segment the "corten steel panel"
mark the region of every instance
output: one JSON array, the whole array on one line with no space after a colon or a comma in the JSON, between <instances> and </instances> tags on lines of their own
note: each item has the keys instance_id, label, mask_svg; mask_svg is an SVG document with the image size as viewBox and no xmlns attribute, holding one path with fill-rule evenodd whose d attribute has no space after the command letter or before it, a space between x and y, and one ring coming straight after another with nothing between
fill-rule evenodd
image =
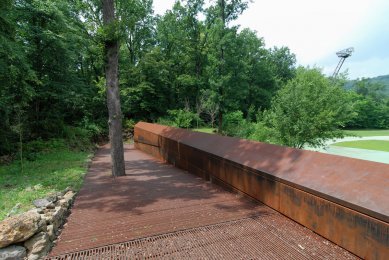
<instances>
[{"instance_id":1,"label":"corten steel panel","mask_svg":"<svg viewBox=\"0 0 389 260\"><path fill-rule=\"evenodd\" d=\"M389 238L388 240L389 228L388 223L383 222L360 213L338 205L287 185L281 184L281 189L280 212L302 224L312 230L326 237L330 237L333 242L345 248L353 248L355 254L365 259L386 259L389 255Z\"/></svg>"},{"instance_id":2,"label":"corten steel panel","mask_svg":"<svg viewBox=\"0 0 389 260\"><path fill-rule=\"evenodd\" d=\"M198 168L196 164L192 164L190 161L188 164L188 172L189 172L198 176L205 180L209 181L210 180L209 178L209 174L205 171L199 168Z\"/></svg>"},{"instance_id":3,"label":"corten steel panel","mask_svg":"<svg viewBox=\"0 0 389 260\"><path fill-rule=\"evenodd\" d=\"M147 131L136 131L135 129L134 134L134 142L138 142L148 144L154 146L160 146L159 141L159 135L154 133L155 132Z\"/></svg>"},{"instance_id":4,"label":"corten steel panel","mask_svg":"<svg viewBox=\"0 0 389 260\"><path fill-rule=\"evenodd\" d=\"M160 140L160 151L165 161L170 163L176 166L180 162L178 148L178 143L177 141L168 139L164 137L161 137Z\"/></svg>"},{"instance_id":5,"label":"corten steel panel","mask_svg":"<svg viewBox=\"0 0 389 260\"><path fill-rule=\"evenodd\" d=\"M140 150L145 152L160 160L165 161L161 154L160 155L160 151L159 147L153 146L147 144L141 143L135 143L135 147Z\"/></svg>"},{"instance_id":6,"label":"corten steel panel","mask_svg":"<svg viewBox=\"0 0 389 260\"><path fill-rule=\"evenodd\" d=\"M185 158L181 164L186 165L188 160L192 164L191 168L202 170L210 174L210 179L225 186L231 184L232 188L259 200L272 207L279 210L293 219L360 256L375 259L384 258L389 246L388 202L389 192L389 165L371 162L266 144L233 138L194 132L157 125L152 125L145 123L138 123L138 131L152 128L155 134L178 142L179 147L192 147L190 155L198 157L192 162L188 156L188 149L184 148ZM322 217L326 207L320 206L307 208L301 200L310 201L307 205L316 205L319 200L325 205L332 205L333 211ZM282 185L283 191L280 198L280 189ZM201 165L195 165L194 161L198 161ZM379 235L371 236L373 231ZM194 149L201 153L193 153ZM309 196L309 200L301 194Z\"/></svg>"},{"instance_id":7,"label":"corten steel panel","mask_svg":"<svg viewBox=\"0 0 389 260\"><path fill-rule=\"evenodd\" d=\"M186 170L188 170L188 159L191 158L192 149L190 147L183 145L180 143L178 144L179 154L180 162L178 165L179 168Z\"/></svg>"},{"instance_id":8,"label":"corten steel panel","mask_svg":"<svg viewBox=\"0 0 389 260\"><path fill-rule=\"evenodd\" d=\"M208 157L204 152L191 147L186 146L190 149L191 152L189 160L189 163L193 164L205 171L206 171L207 167Z\"/></svg>"},{"instance_id":9,"label":"corten steel panel","mask_svg":"<svg viewBox=\"0 0 389 260\"><path fill-rule=\"evenodd\" d=\"M181 143L242 165L272 176L277 180L335 202L342 205L360 211L389 223L389 204L387 200L389 196L389 165L385 164L326 154L311 151L301 150L234 138L195 132L142 122L137 124L138 128L146 129L162 136L176 140Z\"/></svg>"}]
</instances>

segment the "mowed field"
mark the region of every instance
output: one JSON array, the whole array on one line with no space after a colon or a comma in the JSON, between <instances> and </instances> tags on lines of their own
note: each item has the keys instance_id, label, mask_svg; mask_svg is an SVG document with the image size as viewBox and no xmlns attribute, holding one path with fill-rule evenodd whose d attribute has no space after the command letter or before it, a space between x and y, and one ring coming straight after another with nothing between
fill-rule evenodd
<instances>
[{"instance_id":1,"label":"mowed field","mask_svg":"<svg viewBox=\"0 0 389 260\"><path fill-rule=\"evenodd\" d=\"M351 141L341 142L333 144L335 146L352 148L363 149L380 151L389 152L389 141L379 140L360 140L358 141Z\"/></svg>"},{"instance_id":2,"label":"mowed field","mask_svg":"<svg viewBox=\"0 0 389 260\"><path fill-rule=\"evenodd\" d=\"M374 136L389 136L389 129L385 130L378 130L372 129L374 130L344 130L346 134L346 135L351 136L363 137Z\"/></svg>"}]
</instances>

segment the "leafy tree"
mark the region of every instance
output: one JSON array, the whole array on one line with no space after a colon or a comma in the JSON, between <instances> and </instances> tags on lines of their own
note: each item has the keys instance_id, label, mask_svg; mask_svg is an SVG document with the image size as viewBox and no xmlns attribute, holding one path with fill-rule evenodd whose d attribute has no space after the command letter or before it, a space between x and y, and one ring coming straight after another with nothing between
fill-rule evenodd
<instances>
[{"instance_id":1,"label":"leafy tree","mask_svg":"<svg viewBox=\"0 0 389 260\"><path fill-rule=\"evenodd\" d=\"M118 62L120 79L119 84L123 115L127 121L138 120L156 121L161 117L169 118L169 111L178 111L174 117L181 118L179 125L189 125L182 120L194 117L197 122L204 120L213 125L219 116L219 131L230 123L223 124L223 115L228 115L226 119L234 118L234 111L240 111L239 116L249 123L256 111L268 108L273 95L284 83L295 76L295 57L286 47L267 49L263 40L255 32L230 25L247 7L248 0L215 0L205 9L204 0L177 0L173 8L162 16L154 15L152 8L152 0L115 1L115 19L107 24L103 18L104 3L113 3L99 0L17 0L2 0L0 4L0 150L0 155L16 152L17 142L25 140L44 139L55 137L75 136L75 132L96 135L107 132L106 116L112 104L107 98L115 88L107 87L105 81L110 80L116 84L117 80L105 64L112 56L114 65ZM110 114L110 123L121 117L120 107L116 106L116 111ZM376 110L382 111L384 100L373 104ZM185 112L196 110L196 116ZM120 100L115 92L115 99Z\"/></svg>"},{"instance_id":2,"label":"leafy tree","mask_svg":"<svg viewBox=\"0 0 389 260\"><path fill-rule=\"evenodd\" d=\"M117 9L118 21L120 25L120 33L124 42L125 46L127 50L125 55L128 55L129 64L136 65L155 43L155 35L154 28L156 19L153 15L152 0L132 0L130 1L117 1Z\"/></svg>"},{"instance_id":3,"label":"leafy tree","mask_svg":"<svg viewBox=\"0 0 389 260\"><path fill-rule=\"evenodd\" d=\"M208 116L208 121L209 121L212 128L214 128L215 123L217 114L219 113L219 105L216 100L217 100L217 93L216 93L210 89L206 89L204 90L203 90L200 96L198 101L202 111Z\"/></svg>"},{"instance_id":4,"label":"leafy tree","mask_svg":"<svg viewBox=\"0 0 389 260\"><path fill-rule=\"evenodd\" d=\"M277 48L279 47L275 47L271 49L270 50L270 65L273 71L276 78L282 83L284 83L291 79L295 76L295 70L296 58L294 54L290 52L289 48L285 47Z\"/></svg>"},{"instance_id":5,"label":"leafy tree","mask_svg":"<svg viewBox=\"0 0 389 260\"><path fill-rule=\"evenodd\" d=\"M14 152L14 143L18 140L21 146L26 130L26 113L28 109L28 104L35 95L35 91L31 85L36 79L35 73L31 69L22 44L18 39L16 22L17 18L17 11L12 1L2 1L0 4L0 78L1 85L0 90L0 155L7 154Z\"/></svg>"},{"instance_id":6,"label":"leafy tree","mask_svg":"<svg viewBox=\"0 0 389 260\"><path fill-rule=\"evenodd\" d=\"M202 13L203 4L203 0L191 0L185 2L177 1L172 10L167 12L157 23L157 43L165 60L168 64L169 68L169 74L170 95L178 100L176 105L183 107L188 103L193 108L196 104L196 100L206 81L204 77L204 71L206 60L205 50L207 41L207 37L203 34L204 30L204 23L198 20L197 16Z\"/></svg>"},{"instance_id":7,"label":"leafy tree","mask_svg":"<svg viewBox=\"0 0 389 260\"><path fill-rule=\"evenodd\" d=\"M366 79L362 79L357 81L351 90L349 95L352 103L355 116L348 122L347 127L352 128L383 128L381 129L389 128L389 97L385 93L385 87L382 83L376 82L371 82Z\"/></svg>"},{"instance_id":8,"label":"leafy tree","mask_svg":"<svg viewBox=\"0 0 389 260\"><path fill-rule=\"evenodd\" d=\"M194 121L195 123L198 119L197 115L187 109L179 109L177 110L168 110L168 113L174 123L174 126L184 128L189 128L194 126Z\"/></svg>"},{"instance_id":9,"label":"leafy tree","mask_svg":"<svg viewBox=\"0 0 389 260\"><path fill-rule=\"evenodd\" d=\"M161 116L166 115L168 109L175 103L175 99L172 96L169 81L170 72L169 71L169 63L165 61L161 52L160 48L155 48L146 54L136 67L134 67L129 71L133 77L126 82L122 82L122 87L121 94L123 98L123 108L127 117L132 117L137 119L150 120L155 121Z\"/></svg>"},{"instance_id":10,"label":"leafy tree","mask_svg":"<svg viewBox=\"0 0 389 260\"><path fill-rule=\"evenodd\" d=\"M218 132L222 133L223 115L228 110L227 105L231 103L230 94L234 92L237 93L236 91L230 91L234 88L233 84L235 75L232 68L228 66L231 60L238 61L232 54L234 49L231 45L235 43L234 39L237 32L237 28L228 28L228 24L239 16L247 7L247 1L241 0L234 1L222 0L218 0L216 5L210 6L207 11L207 17L206 21L209 35L210 35L210 43L208 57L210 64L208 69L210 86L218 95L219 112L218 119ZM232 64L236 64L233 61Z\"/></svg>"},{"instance_id":11,"label":"leafy tree","mask_svg":"<svg viewBox=\"0 0 389 260\"><path fill-rule=\"evenodd\" d=\"M347 98L347 94L339 85L334 86L329 79L324 76L319 69L313 68L297 68L296 77L290 80L276 95L272 101L272 105L270 109L266 111L264 116L268 126L274 130L275 138L279 144L285 145L297 148L303 148L305 144L314 147L322 146L326 140L333 138L339 138L343 136L341 129L350 118L351 108Z\"/></svg>"}]
</instances>

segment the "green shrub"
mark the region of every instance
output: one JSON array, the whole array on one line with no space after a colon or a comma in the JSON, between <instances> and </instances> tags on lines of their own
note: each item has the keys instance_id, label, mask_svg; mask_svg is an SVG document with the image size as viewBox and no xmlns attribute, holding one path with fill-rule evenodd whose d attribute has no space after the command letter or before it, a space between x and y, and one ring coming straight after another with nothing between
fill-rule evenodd
<instances>
[{"instance_id":1,"label":"green shrub","mask_svg":"<svg viewBox=\"0 0 389 260\"><path fill-rule=\"evenodd\" d=\"M81 128L87 131L90 138L94 141L98 140L101 135L106 135L108 134L107 130L106 121L102 122L93 122L88 119L85 116L81 122L80 127Z\"/></svg>"},{"instance_id":2,"label":"green shrub","mask_svg":"<svg viewBox=\"0 0 389 260\"><path fill-rule=\"evenodd\" d=\"M200 120L196 114L188 110L180 109L176 110L168 110L168 113L170 117L174 124L174 126L182 128L189 128L193 127L196 122L200 121Z\"/></svg>"},{"instance_id":3,"label":"green shrub","mask_svg":"<svg viewBox=\"0 0 389 260\"><path fill-rule=\"evenodd\" d=\"M92 140L94 136L94 131L90 129L86 129L81 127L66 126L63 130L63 136L69 148L82 151L87 151L91 149L93 145Z\"/></svg>"},{"instance_id":4,"label":"green shrub","mask_svg":"<svg viewBox=\"0 0 389 260\"><path fill-rule=\"evenodd\" d=\"M135 120L131 119L124 119L123 122L123 131L126 139L131 139L133 137L135 124L136 124Z\"/></svg>"},{"instance_id":5,"label":"green shrub","mask_svg":"<svg viewBox=\"0 0 389 260\"><path fill-rule=\"evenodd\" d=\"M276 141L278 140L274 139L275 133L274 135L274 130L270 128L263 122L259 122L257 123L252 123L252 131L248 137L247 136L248 139L262 142L271 143L276 143Z\"/></svg>"},{"instance_id":6,"label":"green shrub","mask_svg":"<svg viewBox=\"0 0 389 260\"><path fill-rule=\"evenodd\" d=\"M175 126L175 122L169 117L160 117L159 119L158 117L157 123L161 125L170 126Z\"/></svg>"},{"instance_id":7,"label":"green shrub","mask_svg":"<svg viewBox=\"0 0 389 260\"><path fill-rule=\"evenodd\" d=\"M36 159L38 156L43 154L65 149L67 145L63 139L55 139L43 140L39 138L39 139L28 142L24 144L23 149L24 158L31 161ZM20 156L16 157L20 159Z\"/></svg>"},{"instance_id":8,"label":"green shrub","mask_svg":"<svg viewBox=\"0 0 389 260\"><path fill-rule=\"evenodd\" d=\"M229 136L233 136L241 138L248 138L251 134L253 131L253 123L250 122L243 117L243 112L238 110L233 112L228 113L224 116L223 123L223 134L225 134Z\"/></svg>"}]
</instances>

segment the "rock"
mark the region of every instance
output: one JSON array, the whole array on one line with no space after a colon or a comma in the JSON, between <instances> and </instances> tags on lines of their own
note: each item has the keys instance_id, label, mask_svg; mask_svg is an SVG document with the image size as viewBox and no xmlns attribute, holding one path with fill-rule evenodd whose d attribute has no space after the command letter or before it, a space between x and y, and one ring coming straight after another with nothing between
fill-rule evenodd
<instances>
[{"instance_id":1,"label":"rock","mask_svg":"<svg viewBox=\"0 0 389 260\"><path fill-rule=\"evenodd\" d=\"M27 258L27 260L40 260L43 258L39 255L33 254L30 254Z\"/></svg>"},{"instance_id":2,"label":"rock","mask_svg":"<svg viewBox=\"0 0 389 260\"><path fill-rule=\"evenodd\" d=\"M45 207L48 209L54 209L55 208L55 204L52 202L51 202Z\"/></svg>"},{"instance_id":3,"label":"rock","mask_svg":"<svg viewBox=\"0 0 389 260\"><path fill-rule=\"evenodd\" d=\"M44 232L40 232L25 242L24 245L27 248L28 252L28 259L38 259L41 257L47 254L50 248L50 242L48 234ZM34 257L39 256L39 258Z\"/></svg>"},{"instance_id":4,"label":"rock","mask_svg":"<svg viewBox=\"0 0 389 260\"><path fill-rule=\"evenodd\" d=\"M58 205L64 208L68 208L69 206L69 204L67 200L63 199L59 200L59 201Z\"/></svg>"},{"instance_id":5,"label":"rock","mask_svg":"<svg viewBox=\"0 0 389 260\"><path fill-rule=\"evenodd\" d=\"M41 219L38 225L39 225L40 228L39 229L37 232L42 231L46 232L47 230L47 224L45 220L45 219L42 218L42 215L41 218Z\"/></svg>"},{"instance_id":6,"label":"rock","mask_svg":"<svg viewBox=\"0 0 389 260\"><path fill-rule=\"evenodd\" d=\"M71 191L65 192L67 193L63 196L64 198L64 200L66 200L70 206L70 203L71 205L74 199L75 194L74 192L70 190Z\"/></svg>"},{"instance_id":7,"label":"rock","mask_svg":"<svg viewBox=\"0 0 389 260\"><path fill-rule=\"evenodd\" d=\"M34 206L38 207L39 208L47 207L47 205L48 205L52 202L50 201L46 198L42 198L44 199L38 199L33 201Z\"/></svg>"},{"instance_id":8,"label":"rock","mask_svg":"<svg viewBox=\"0 0 389 260\"><path fill-rule=\"evenodd\" d=\"M46 214L42 216L42 219L45 221L46 225L50 225L52 221L52 216L51 212L47 213L44 213Z\"/></svg>"},{"instance_id":9,"label":"rock","mask_svg":"<svg viewBox=\"0 0 389 260\"><path fill-rule=\"evenodd\" d=\"M52 201L50 202L55 203L57 200L57 196L56 195L52 195L54 196L47 197L47 200Z\"/></svg>"},{"instance_id":10,"label":"rock","mask_svg":"<svg viewBox=\"0 0 389 260\"><path fill-rule=\"evenodd\" d=\"M32 210L6 219L0 223L0 249L7 246L18 242L22 242L26 240L35 234L41 227L42 222L41 217L37 212Z\"/></svg>"},{"instance_id":11,"label":"rock","mask_svg":"<svg viewBox=\"0 0 389 260\"><path fill-rule=\"evenodd\" d=\"M5 260L20 260L25 258L26 256L26 250L25 248L21 246L12 245L5 248L0 249L0 259Z\"/></svg>"},{"instance_id":12,"label":"rock","mask_svg":"<svg viewBox=\"0 0 389 260\"><path fill-rule=\"evenodd\" d=\"M47 228L47 233L50 240L53 241L55 237L54 226L52 225L48 225Z\"/></svg>"},{"instance_id":13,"label":"rock","mask_svg":"<svg viewBox=\"0 0 389 260\"><path fill-rule=\"evenodd\" d=\"M57 231L60 226L61 226L67 212L67 210L59 206L57 207L56 207L54 212L52 213L51 218L51 223L53 224L54 230L55 231Z\"/></svg>"}]
</instances>

